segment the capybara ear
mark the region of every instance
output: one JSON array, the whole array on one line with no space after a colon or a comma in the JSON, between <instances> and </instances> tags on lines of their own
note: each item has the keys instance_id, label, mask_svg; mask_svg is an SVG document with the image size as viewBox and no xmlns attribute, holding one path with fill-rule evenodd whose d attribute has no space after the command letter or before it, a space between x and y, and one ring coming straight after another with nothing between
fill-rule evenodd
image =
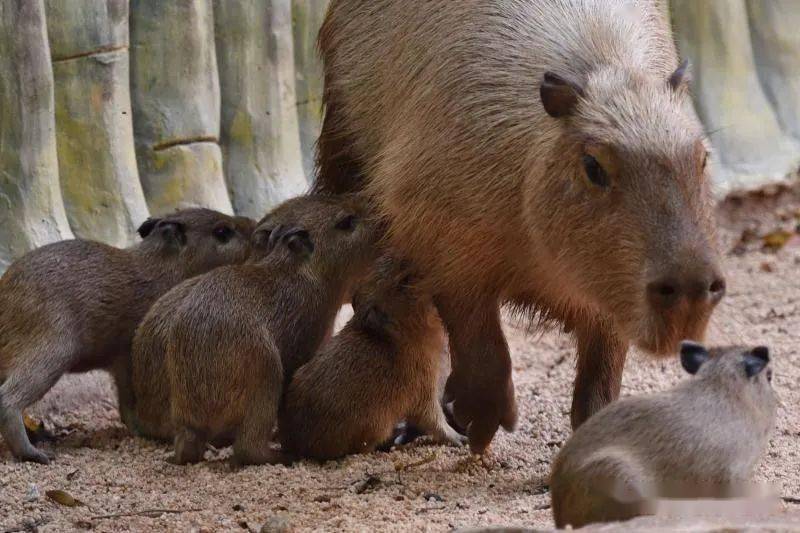
<instances>
[{"instance_id":1,"label":"capybara ear","mask_svg":"<svg viewBox=\"0 0 800 533\"><path fill-rule=\"evenodd\" d=\"M673 73L669 76L668 81L669 86L674 90L677 91L687 86L690 80L689 63L689 59L684 59Z\"/></svg>"},{"instance_id":2,"label":"capybara ear","mask_svg":"<svg viewBox=\"0 0 800 533\"><path fill-rule=\"evenodd\" d=\"M268 250L270 245L271 237L273 230L269 228L262 227L258 227L253 233L251 239L252 245L256 248L264 250Z\"/></svg>"},{"instance_id":3,"label":"capybara ear","mask_svg":"<svg viewBox=\"0 0 800 533\"><path fill-rule=\"evenodd\" d=\"M380 333L384 331L389 319L385 312L373 305L366 309L363 316L363 327L367 330L373 333Z\"/></svg>"},{"instance_id":4,"label":"capybara ear","mask_svg":"<svg viewBox=\"0 0 800 533\"><path fill-rule=\"evenodd\" d=\"M314 245L307 230L291 230L285 234L283 241L289 249L291 251L295 254L304 257L310 256L314 249Z\"/></svg>"},{"instance_id":5,"label":"capybara ear","mask_svg":"<svg viewBox=\"0 0 800 533\"><path fill-rule=\"evenodd\" d=\"M172 220L163 220L156 226L163 240L169 244L181 246L185 245L187 241L184 224L180 222Z\"/></svg>"},{"instance_id":6,"label":"capybara ear","mask_svg":"<svg viewBox=\"0 0 800 533\"><path fill-rule=\"evenodd\" d=\"M149 218L141 224L137 231L141 238L146 238L152 231L156 226L162 219L160 218Z\"/></svg>"},{"instance_id":7,"label":"capybara ear","mask_svg":"<svg viewBox=\"0 0 800 533\"><path fill-rule=\"evenodd\" d=\"M710 357L708 350L701 344L687 340L682 342L680 348L681 362L684 369L689 373L695 375L700 368Z\"/></svg>"},{"instance_id":8,"label":"capybara ear","mask_svg":"<svg viewBox=\"0 0 800 533\"><path fill-rule=\"evenodd\" d=\"M769 362L769 349L764 346L759 346L752 349L751 352L745 355L745 369L746 375L750 378L757 375L766 367Z\"/></svg>"},{"instance_id":9,"label":"capybara ear","mask_svg":"<svg viewBox=\"0 0 800 533\"><path fill-rule=\"evenodd\" d=\"M583 90L577 83L569 81L551 72L546 72L544 76L540 89L540 97L545 110L551 117L558 118L568 116L573 113L579 98L583 96Z\"/></svg>"}]
</instances>

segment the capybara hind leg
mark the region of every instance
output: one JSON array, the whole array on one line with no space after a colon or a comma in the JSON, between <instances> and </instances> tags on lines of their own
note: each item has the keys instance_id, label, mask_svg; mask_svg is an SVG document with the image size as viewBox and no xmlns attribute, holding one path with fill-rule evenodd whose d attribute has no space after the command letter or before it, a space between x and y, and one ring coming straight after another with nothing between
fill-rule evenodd
<instances>
[{"instance_id":1,"label":"capybara hind leg","mask_svg":"<svg viewBox=\"0 0 800 533\"><path fill-rule=\"evenodd\" d=\"M467 437L459 433L448 424L440 402L432 397L427 406L423 408L423 412L412 418L415 423L424 433L429 434L439 443L448 443L459 446L462 446L467 443Z\"/></svg>"},{"instance_id":2,"label":"capybara hind leg","mask_svg":"<svg viewBox=\"0 0 800 533\"><path fill-rule=\"evenodd\" d=\"M205 453L207 440L205 436L199 432L187 427L182 427L176 433L174 441L174 455L167 459L170 463L181 465L195 463L202 461Z\"/></svg>"},{"instance_id":3,"label":"capybara hind leg","mask_svg":"<svg viewBox=\"0 0 800 533\"><path fill-rule=\"evenodd\" d=\"M45 394L71 366L74 359L71 352L64 345L58 350L47 352L38 352L19 357L17 365L8 374L0 389L0 432L15 458L22 461L31 461L45 464L49 463L49 458L45 453L35 448L30 441L23 420L22 410L42 398Z\"/></svg>"},{"instance_id":4,"label":"capybara hind leg","mask_svg":"<svg viewBox=\"0 0 800 533\"><path fill-rule=\"evenodd\" d=\"M610 325L600 321L576 329L578 354L577 367L571 412L571 425L574 430L596 412L615 400L619 395L628 346L614 335Z\"/></svg>"},{"instance_id":5,"label":"capybara hind leg","mask_svg":"<svg viewBox=\"0 0 800 533\"><path fill-rule=\"evenodd\" d=\"M274 432L282 389L280 378L268 381L277 385L263 387L257 392L249 405L233 446L234 453L232 461L236 465L285 463L284 457L269 446Z\"/></svg>"},{"instance_id":6,"label":"capybara hind leg","mask_svg":"<svg viewBox=\"0 0 800 533\"><path fill-rule=\"evenodd\" d=\"M135 405L132 380L132 363L130 355L122 355L115 358L111 371L117 391L119 415L123 423L132 433L137 433L135 420L136 420L134 409Z\"/></svg>"},{"instance_id":7,"label":"capybara hind leg","mask_svg":"<svg viewBox=\"0 0 800 533\"><path fill-rule=\"evenodd\" d=\"M494 300L481 302L465 302L439 297L435 303L449 335L450 349L453 369L446 386L446 396L453 400L455 418L461 427L467 427L470 446L474 453L483 453L489 445L500 424L510 432L516 425L517 415L511 371L511 362L507 344L501 328L498 303ZM472 311L464 313L465 306Z\"/></svg>"}]
</instances>

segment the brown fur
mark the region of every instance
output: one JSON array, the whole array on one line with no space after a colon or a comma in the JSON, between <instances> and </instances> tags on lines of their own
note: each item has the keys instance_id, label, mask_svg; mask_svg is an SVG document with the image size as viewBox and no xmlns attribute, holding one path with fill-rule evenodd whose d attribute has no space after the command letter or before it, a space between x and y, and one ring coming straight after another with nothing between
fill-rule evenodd
<instances>
[{"instance_id":1,"label":"brown fur","mask_svg":"<svg viewBox=\"0 0 800 533\"><path fill-rule=\"evenodd\" d=\"M721 497L734 496L750 481L754 468L762 456L775 420L777 402L770 384L771 370L768 366L749 378L745 371L745 359L751 351L740 347L712 349L710 359L702 364L696 376L666 392L623 399L604 408L584 423L565 444L554 462L551 478L551 486L554 518L558 528L570 524L576 528L592 522L623 520L649 513L653 498Z\"/></svg>"},{"instance_id":2,"label":"brown fur","mask_svg":"<svg viewBox=\"0 0 800 533\"><path fill-rule=\"evenodd\" d=\"M244 262L249 253L249 241L255 222L241 217L232 217L206 209L187 209L160 219L150 219L138 229L144 241L128 249L118 249L93 241L71 240L47 245L26 255L14 263L0 280L0 430L16 459L48 463L47 455L32 446L24 430L20 411L42 397L64 373L85 371L100 368L111 369L117 383L122 418L127 418L131 400L129 373L131 342L135 328L150 306L158 297L180 281L228 263Z\"/></svg>"},{"instance_id":3,"label":"brown fur","mask_svg":"<svg viewBox=\"0 0 800 533\"><path fill-rule=\"evenodd\" d=\"M628 345L632 342L654 353L671 353L680 338L702 338L709 316L725 289L718 271L704 133L687 97L668 26L655 2L644 0L547 1L513 0L463 1L333 0L319 37L324 66L326 112L319 142L317 192L367 191L388 223L390 245L425 272L450 339L454 369L447 389L455 398L455 414L463 425L471 422L470 441L474 451L484 450L499 424L512 429L516 414L508 349L499 324L498 306L506 303L531 316L561 321L576 333L579 351L572 419L574 427L617 396ZM593 156L607 176L608 187L590 182L584 156ZM543 85L547 72L552 84Z\"/></svg>"},{"instance_id":4,"label":"brown fur","mask_svg":"<svg viewBox=\"0 0 800 533\"><path fill-rule=\"evenodd\" d=\"M137 402L137 424L147 432L148 423L156 429L155 437L175 436L175 463L201 461L206 441L234 441L234 461L241 464L270 462L275 459L269 447L285 380L311 356L328 333L343 301L349 296L353 284L372 262L378 231L368 217L365 205L353 196L334 199L312 196L288 200L261 221L254 235L254 258L246 264L222 268L178 286L158 301L138 331L134 359L134 379ZM169 394L164 402L164 381L152 371L144 380L138 370L162 365ZM171 413L171 424L163 422L164 409ZM341 225L355 216L352 229ZM159 406L152 398L162 399Z\"/></svg>"},{"instance_id":5,"label":"brown fur","mask_svg":"<svg viewBox=\"0 0 800 533\"><path fill-rule=\"evenodd\" d=\"M440 356L444 348L443 332L431 298L415 289L407 267L389 258L384 258L369 282L357 292L354 301L355 314L346 326L313 359L298 370L288 388L280 416L279 429L283 451L290 456L308 457L320 460L333 459L347 454L369 452L393 437L395 425L404 419L440 441L462 444L465 439L447 424L440 402L440 376L443 370Z\"/></svg>"}]
</instances>

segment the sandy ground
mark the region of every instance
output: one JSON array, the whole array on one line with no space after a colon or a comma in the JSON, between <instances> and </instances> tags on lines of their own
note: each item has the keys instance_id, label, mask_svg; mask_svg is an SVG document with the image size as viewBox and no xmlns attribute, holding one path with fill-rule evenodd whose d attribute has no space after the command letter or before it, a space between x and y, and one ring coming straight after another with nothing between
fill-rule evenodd
<instances>
[{"instance_id":1,"label":"sandy ground","mask_svg":"<svg viewBox=\"0 0 800 533\"><path fill-rule=\"evenodd\" d=\"M552 528L546 477L551 460L568 434L568 413L573 375L573 347L569 338L557 332L529 336L522 327L509 323L506 328L513 356L520 425L515 434L499 433L487 458L476 463L465 450L417 443L403 450L353 457L322 465L303 463L292 468L265 466L232 471L224 460L229 451L209 452L209 462L182 468L165 463L170 447L130 437L117 418L112 385L102 372L64 378L33 410L57 436L57 443L43 446L58 456L51 466L14 463L0 442L0 532L35 526L44 531L91 529L99 531L152 530L257 530L271 517L283 517L298 530L419 531L496 525ZM775 484L783 496L795 498L795 504L783 503L779 511L763 524L782 530L800 529L800 404L800 245L791 243L776 253L763 252L759 237L738 247L737 253L730 253L742 234L759 236L778 228L793 228L800 213L800 194L797 190L748 197L743 201L727 201L720 214L729 292L710 326L710 343L764 343L774 348L775 386L782 400L777 427L759 473L760 478ZM625 373L623 395L662 390L683 378L677 359L653 360L632 352ZM49 490L65 490L86 505L72 508L58 505L44 495ZM693 522L695 528L716 527L726 522ZM627 527L637 528L659 524L653 521Z\"/></svg>"}]
</instances>

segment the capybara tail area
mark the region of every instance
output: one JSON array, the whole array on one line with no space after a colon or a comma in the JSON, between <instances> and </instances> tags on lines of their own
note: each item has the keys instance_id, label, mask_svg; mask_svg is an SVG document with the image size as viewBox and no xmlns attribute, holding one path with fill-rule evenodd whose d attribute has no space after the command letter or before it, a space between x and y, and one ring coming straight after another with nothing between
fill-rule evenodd
<instances>
[{"instance_id":1,"label":"capybara tail area","mask_svg":"<svg viewBox=\"0 0 800 533\"><path fill-rule=\"evenodd\" d=\"M333 194L339 194L360 191L363 187L363 174L361 165L353 153L353 143L351 137L346 131L336 102L325 96L325 112L322 126L316 149L316 158L317 176L312 188L312 193Z\"/></svg>"}]
</instances>

